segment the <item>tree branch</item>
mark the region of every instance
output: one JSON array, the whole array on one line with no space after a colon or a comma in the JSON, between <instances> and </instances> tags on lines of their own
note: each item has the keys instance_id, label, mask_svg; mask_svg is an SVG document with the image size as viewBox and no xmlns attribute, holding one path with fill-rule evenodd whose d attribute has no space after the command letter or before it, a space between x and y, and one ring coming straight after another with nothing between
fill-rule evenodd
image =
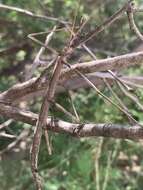
<instances>
[{"instance_id":1,"label":"tree branch","mask_svg":"<svg viewBox=\"0 0 143 190\"><path fill-rule=\"evenodd\" d=\"M11 10L11 11L15 11L19 13L23 14L27 16L39 19L46 20L54 21L58 22L62 24L66 24L68 22L63 21L60 19L48 16L36 14L30 11L20 8L12 6L4 5L5 4L0 4L0 9Z\"/></svg>"},{"instance_id":2,"label":"tree branch","mask_svg":"<svg viewBox=\"0 0 143 190\"><path fill-rule=\"evenodd\" d=\"M134 5L135 7L134 2L130 2L132 3L129 3L129 7L127 11L128 18L129 24L131 29L142 42L143 40L143 36L139 30L135 23L134 16L134 14L133 14L135 10L136 10L138 9L134 7Z\"/></svg>"},{"instance_id":3,"label":"tree branch","mask_svg":"<svg viewBox=\"0 0 143 190\"><path fill-rule=\"evenodd\" d=\"M20 84L17 84L12 87L6 91L0 94L0 102L11 104L12 103L17 102L17 103L23 100L28 100L34 98L32 97L37 97L41 95L45 94L46 84L44 79L41 84L42 85L38 85L36 82L37 78L33 78L28 81ZM65 89L72 90L77 90L80 88L89 88L90 86L80 77L75 77L63 82L57 86L56 93L60 93L65 91ZM92 73L87 75L87 76L92 83L97 86L102 87L104 86L103 79L105 78L111 85L114 81L114 79L110 74L97 72L98 73ZM143 88L143 77L141 76L134 77L124 76L119 76L120 80L126 84L132 87L139 88Z\"/></svg>"},{"instance_id":4,"label":"tree branch","mask_svg":"<svg viewBox=\"0 0 143 190\"><path fill-rule=\"evenodd\" d=\"M64 81L65 78L68 79L75 75L75 71L76 69L80 70L81 73L89 73L102 71L113 70L120 70L125 69L129 67L134 65L143 64L143 50L142 52L132 53L127 54L119 56L113 57L114 58L109 58L97 60L92 61L83 63L78 63L71 66L71 68L64 69L61 75L61 79L63 79Z\"/></svg>"},{"instance_id":5,"label":"tree branch","mask_svg":"<svg viewBox=\"0 0 143 190\"><path fill-rule=\"evenodd\" d=\"M143 139L143 128L139 126L128 126L113 124L97 124L91 123L85 124L78 124L67 122L57 119L53 119L49 117L48 117L46 121L46 129L57 133L65 133L71 135L75 137L89 137L94 136L101 137L99 136L127 139ZM22 110L15 107L2 104L0 104L0 115L5 116L3 117L11 118L17 121L19 121L30 124L31 125L35 125L37 121L38 117L38 115L31 112Z\"/></svg>"}]
</instances>

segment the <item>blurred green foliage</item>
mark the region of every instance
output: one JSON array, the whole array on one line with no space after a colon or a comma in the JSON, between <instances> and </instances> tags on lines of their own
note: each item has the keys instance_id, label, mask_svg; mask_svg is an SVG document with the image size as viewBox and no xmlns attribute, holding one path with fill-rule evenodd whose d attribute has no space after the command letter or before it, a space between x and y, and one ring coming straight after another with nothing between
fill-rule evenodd
<instances>
[{"instance_id":1,"label":"blurred green foliage","mask_svg":"<svg viewBox=\"0 0 143 190\"><path fill-rule=\"evenodd\" d=\"M142 159L143 151L143 141L138 142L123 140L95 138L90 138L76 139L64 134L50 134L53 150L53 155L49 157L45 144L45 140L43 137L40 153L39 166L40 174L44 180L44 189L47 190L142 190L143 182L143 163ZM6 24L0 24L0 51L17 44L25 42L29 44L27 48L19 51L11 55L0 56L0 91L4 91L14 84L23 80L23 70L14 74L4 75L2 71L12 66L18 65L22 61L32 60L39 48L39 46L27 38L28 34L42 31L46 31L50 29L54 26L55 22L31 18L18 13L14 11L1 10L0 15L0 21L2 18ZM91 16L91 18L84 30L88 31L98 25L104 20L111 15L125 3L125 0L119 0L115 1L111 0L106 1L102 0L42 0L44 1L33 0L29 1L25 0L1 0L0 2L5 4L30 10L37 14L43 14L48 15L72 22L77 11L76 25L78 25L82 17L87 18ZM75 106L82 122L104 122L121 123L126 124L128 121L126 117L115 108L109 104L105 104L97 94L91 89L74 91L74 100ZM122 18L95 39L90 41L89 44L92 48L103 49L97 53L97 57L104 58L108 56L104 50L117 54L126 53L132 51L139 43L134 34L130 31L126 15ZM29 161L29 157L21 159L11 159L10 155L8 160L1 160L0 169L0 190L25 190L23 189L33 190L34 188L32 181ZM63 31L53 38L52 46L58 50L61 50L63 46L68 40L69 36ZM132 114L139 122L143 123L143 113L131 102L126 97L123 101L127 103ZM67 93L62 93L56 100L69 110L70 104L69 97ZM14 122L10 125L11 129L15 134L19 134L21 130L28 125ZM41 98L31 101L30 104L30 109L38 112L40 108ZM132 68L125 72L130 75L142 75L143 68ZM67 117L53 108L51 108L50 113L52 116L60 118L68 121ZM136 15L136 19L141 31L143 31L143 13ZM6 146L9 142L2 138L0 144L1 149ZM143 91L139 90L136 92L143 102ZM108 96L112 96L107 88L101 90ZM137 3L143 6L142 0L138 0ZM78 59L82 54L77 49ZM119 87L115 86L113 90L117 91ZM44 36L39 38L44 41ZM2 123L5 118L1 118ZM82 58L85 59L85 53ZM122 97L124 94L118 94Z\"/></svg>"}]
</instances>

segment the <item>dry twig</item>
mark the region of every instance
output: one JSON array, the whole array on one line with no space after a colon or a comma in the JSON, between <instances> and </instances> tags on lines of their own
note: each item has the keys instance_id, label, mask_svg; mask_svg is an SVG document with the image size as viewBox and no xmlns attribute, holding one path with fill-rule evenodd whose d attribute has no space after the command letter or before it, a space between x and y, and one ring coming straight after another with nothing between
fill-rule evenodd
<instances>
[{"instance_id":1,"label":"dry twig","mask_svg":"<svg viewBox=\"0 0 143 190\"><path fill-rule=\"evenodd\" d=\"M62 24L66 24L68 22L63 21L60 19L48 16L43 15L39 15L38 13L38 15L30 11L20 8L6 5L2 4L0 4L0 9L11 10L12 11L16 11L17 12L25 15L31 17L38 19L46 20L50 21L54 21L58 22Z\"/></svg>"},{"instance_id":2,"label":"dry twig","mask_svg":"<svg viewBox=\"0 0 143 190\"><path fill-rule=\"evenodd\" d=\"M44 47L41 47L35 58L33 62L32 68L30 68L30 69L26 75L26 80L29 80L32 76L34 72L40 63L40 58L44 52L49 43L56 29L56 25L51 32L47 35L44 46L46 46Z\"/></svg>"},{"instance_id":3,"label":"dry twig","mask_svg":"<svg viewBox=\"0 0 143 190\"><path fill-rule=\"evenodd\" d=\"M134 18L134 14L133 14L135 9L136 10L138 9L134 8L135 4L134 5L134 1L131 1L129 4L129 6L127 12L129 24L131 29L142 42L143 40L143 36L140 32L138 28L135 23Z\"/></svg>"}]
</instances>

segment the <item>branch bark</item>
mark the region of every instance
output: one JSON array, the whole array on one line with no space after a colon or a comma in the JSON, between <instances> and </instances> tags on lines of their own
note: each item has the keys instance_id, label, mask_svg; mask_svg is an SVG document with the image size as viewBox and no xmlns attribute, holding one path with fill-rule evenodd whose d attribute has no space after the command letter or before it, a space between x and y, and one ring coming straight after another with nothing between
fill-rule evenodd
<instances>
[{"instance_id":1,"label":"branch bark","mask_svg":"<svg viewBox=\"0 0 143 190\"><path fill-rule=\"evenodd\" d=\"M60 92L65 90L66 87L68 89L76 89L78 88L87 86L84 82L75 75L75 71L76 69L80 70L81 73L90 73L102 71L113 70L118 70L125 69L128 67L136 65L142 65L143 63L143 52L138 52L136 53L132 53L115 57L114 58L110 58L99 60L83 63L78 63L74 65L73 64L69 70L69 68L62 70L60 78L58 88L57 86L56 92ZM47 85L47 79L43 78L41 83L40 84L36 83L38 78L33 78L21 84L17 84L12 87L6 91L0 94L0 101L4 101L12 102L19 99L19 100L23 98L25 99L32 95L37 93L39 95L38 91L39 92L40 92L46 89ZM123 78L124 82L130 83L134 83L142 85L143 83L142 77L132 77L134 78L126 77L120 77L121 81ZM100 76L98 74L98 82L96 83L96 78L95 74L90 74L90 76L95 84L102 84L99 80L101 77L102 79L101 75L105 77L105 74L100 74ZM113 78L112 77L108 75L109 80L113 80ZM62 86L64 84L64 89Z\"/></svg>"},{"instance_id":2,"label":"branch bark","mask_svg":"<svg viewBox=\"0 0 143 190\"><path fill-rule=\"evenodd\" d=\"M78 124L67 122L57 119L53 119L49 117L46 120L46 129L57 133L65 133L71 135L75 137L89 137L94 136L98 137L102 136L105 137L109 137L125 139L143 139L143 128L139 126L133 126L113 124L100 124L88 123ZM38 117L38 115L29 111L25 111L15 107L11 106L5 105L1 103L0 106L0 115L4 116L5 117L14 119L14 120L23 122L34 126L36 124Z\"/></svg>"},{"instance_id":3,"label":"branch bark","mask_svg":"<svg viewBox=\"0 0 143 190\"><path fill-rule=\"evenodd\" d=\"M72 78L73 75L75 75L75 71L76 69L80 71L80 72L86 74L84 73L89 73L102 71L113 70L122 70L127 68L131 66L142 64L143 64L143 52L139 52L135 53L131 53L119 56L118 56L111 58L97 60L83 63L78 63L72 66L71 67L71 68L64 69L61 75L61 79L65 80L66 79Z\"/></svg>"}]
</instances>

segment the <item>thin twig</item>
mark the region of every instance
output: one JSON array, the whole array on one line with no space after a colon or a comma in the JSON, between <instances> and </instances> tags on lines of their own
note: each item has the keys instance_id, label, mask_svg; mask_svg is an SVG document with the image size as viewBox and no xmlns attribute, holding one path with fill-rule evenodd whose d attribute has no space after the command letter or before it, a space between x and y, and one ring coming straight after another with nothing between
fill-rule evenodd
<instances>
[{"instance_id":1,"label":"thin twig","mask_svg":"<svg viewBox=\"0 0 143 190\"><path fill-rule=\"evenodd\" d=\"M32 76L34 72L40 63L40 58L44 52L46 48L45 47L41 47L35 58L33 62L32 68L30 68L30 69L26 75L26 80L29 80ZM53 30L47 35L44 45L45 46L47 47L56 29L56 26L54 26Z\"/></svg>"},{"instance_id":2,"label":"thin twig","mask_svg":"<svg viewBox=\"0 0 143 190\"><path fill-rule=\"evenodd\" d=\"M79 122L80 120L80 118L77 111L75 106L74 103L72 95L72 91L70 90L68 90L68 92L70 99L71 105L74 113L76 117L76 121ZM74 121L74 120L73 119L73 121Z\"/></svg>"},{"instance_id":3,"label":"thin twig","mask_svg":"<svg viewBox=\"0 0 143 190\"><path fill-rule=\"evenodd\" d=\"M129 7L127 11L128 18L129 24L131 29L142 42L143 40L143 36L140 32L138 28L135 23L134 18L134 13L133 15L134 9L134 4L132 1L130 4L129 2Z\"/></svg>"},{"instance_id":4,"label":"thin twig","mask_svg":"<svg viewBox=\"0 0 143 190\"><path fill-rule=\"evenodd\" d=\"M111 92L115 98L119 103L121 108L124 110L126 110L124 111L128 113L128 115L127 115L130 120L133 124L136 123L138 123L131 115L128 108L127 107L117 94L112 90L112 88L106 79L103 79L106 85Z\"/></svg>"},{"instance_id":5,"label":"thin twig","mask_svg":"<svg viewBox=\"0 0 143 190\"><path fill-rule=\"evenodd\" d=\"M36 14L32 12L25 9L20 8L12 6L4 5L5 4L0 4L0 9L11 10L11 11L15 11L22 14L35 18L45 20L51 21L55 21L62 24L66 24L68 22L63 21L60 19L48 16Z\"/></svg>"},{"instance_id":6,"label":"thin twig","mask_svg":"<svg viewBox=\"0 0 143 190\"><path fill-rule=\"evenodd\" d=\"M106 190L108 182L109 176L110 176L110 172L112 160L111 158L112 154L113 153L109 152L107 160L107 166L106 167L104 180L102 190Z\"/></svg>"},{"instance_id":7,"label":"thin twig","mask_svg":"<svg viewBox=\"0 0 143 190\"><path fill-rule=\"evenodd\" d=\"M10 119L4 122L5 123L0 124L0 130L2 130L12 123L13 121L13 119Z\"/></svg>"},{"instance_id":8,"label":"thin twig","mask_svg":"<svg viewBox=\"0 0 143 190\"><path fill-rule=\"evenodd\" d=\"M140 102L137 96L136 96L129 92L119 83L117 83L122 92L130 99L136 104L137 104L137 105L140 109L141 110L143 111L143 106Z\"/></svg>"},{"instance_id":9,"label":"thin twig","mask_svg":"<svg viewBox=\"0 0 143 190\"><path fill-rule=\"evenodd\" d=\"M132 119L133 122L134 120L134 123L138 125L138 122L130 115L129 114L126 110L122 109L123 108L119 106L121 105L119 105L114 102L100 91L86 76L79 71L77 69L76 71L79 75L80 76L94 89L95 89L98 94L104 99L102 100L105 100L109 102L122 112L128 117Z\"/></svg>"},{"instance_id":10,"label":"thin twig","mask_svg":"<svg viewBox=\"0 0 143 190\"><path fill-rule=\"evenodd\" d=\"M0 151L0 155L1 155L9 151L15 147L21 140L25 139L28 135L30 130L27 128L25 128L21 133L16 139L16 140L9 144L7 147Z\"/></svg>"},{"instance_id":11,"label":"thin twig","mask_svg":"<svg viewBox=\"0 0 143 190\"><path fill-rule=\"evenodd\" d=\"M44 135L46 140L47 148L49 155L52 155L52 150L49 138L49 135L47 129L44 130Z\"/></svg>"},{"instance_id":12,"label":"thin twig","mask_svg":"<svg viewBox=\"0 0 143 190\"><path fill-rule=\"evenodd\" d=\"M106 20L99 26L95 28L96 29L90 32L86 35L84 36L82 40L79 41L78 45L83 44L81 43L86 43L88 41L92 38L96 36L98 34L103 31L112 24L123 15L126 10L127 10L128 6L129 3L127 3L129 2L125 3L125 5L114 14Z\"/></svg>"},{"instance_id":13,"label":"thin twig","mask_svg":"<svg viewBox=\"0 0 143 190\"><path fill-rule=\"evenodd\" d=\"M131 90L131 86L130 88L124 81L120 80L120 79L118 76L117 77L115 73L110 70L107 71L111 74L111 77L112 75L115 79L116 80L120 83L123 85L121 86L124 86L127 90Z\"/></svg>"},{"instance_id":14,"label":"thin twig","mask_svg":"<svg viewBox=\"0 0 143 190\"><path fill-rule=\"evenodd\" d=\"M52 102L53 104L57 109L58 110L62 112L68 117L72 120L76 122L79 122L79 119L72 114L72 113L68 111L62 106L58 103L54 102Z\"/></svg>"},{"instance_id":15,"label":"thin twig","mask_svg":"<svg viewBox=\"0 0 143 190\"><path fill-rule=\"evenodd\" d=\"M14 135L8 134L4 132L1 132L0 135L0 137L8 138L13 139L17 137Z\"/></svg>"},{"instance_id":16,"label":"thin twig","mask_svg":"<svg viewBox=\"0 0 143 190\"><path fill-rule=\"evenodd\" d=\"M48 46L47 46L39 40L35 38L39 35L47 34L52 33L53 33L53 30L49 30L51 31L43 32L33 33L28 35L27 37L33 41L37 44L38 44L44 48L49 50L51 52L56 55L58 55L58 52L54 49ZM54 30L57 31L62 30L60 29L56 29L58 30Z\"/></svg>"},{"instance_id":17,"label":"thin twig","mask_svg":"<svg viewBox=\"0 0 143 190\"><path fill-rule=\"evenodd\" d=\"M96 185L96 189L98 190L102 189L100 187L100 170L99 172L100 168L99 170L100 163L99 162L101 156L102 148L104 140L105 139L101 138L100 137L98 145L96 149L95 156L95 173L96 171L95 175Z\"/></svg>"}]
</instances>

